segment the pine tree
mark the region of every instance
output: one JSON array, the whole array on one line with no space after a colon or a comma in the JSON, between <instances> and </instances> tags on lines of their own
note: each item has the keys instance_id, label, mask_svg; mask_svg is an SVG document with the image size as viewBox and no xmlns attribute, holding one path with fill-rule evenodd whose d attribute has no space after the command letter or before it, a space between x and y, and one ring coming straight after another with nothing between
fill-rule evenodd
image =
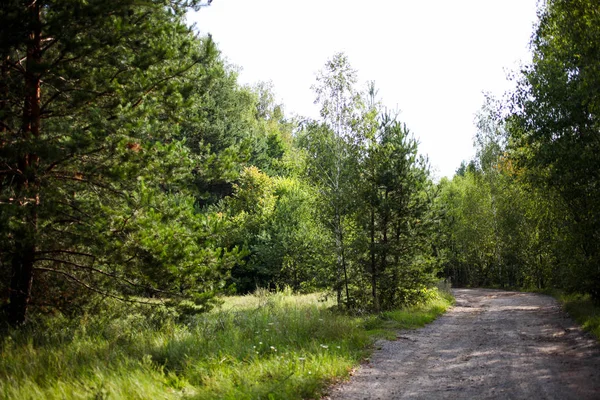
<instances>
[{"instance_id":1,"label":"pine tree","mask_svg":"<svg viewBox=\"0 0 600 400\"><path fill-rule=\"evenodd\" d=\"M5 309L7 321L14 326L24 323L32 296L54 305L71 301L81 289L116 297L132 294L184 294L192 285L181 282L181 274L200 275L195 280L207 283L193 289L200 300L218 281L219 265L225 267L227 256L216 246L208 253L199 246L200 237L194 235L194 225L207 226L193 216L193 199L186 192L194 162L186 148L178 140L183 108L204 65L218 56L211 39L200 41L183 21L185 9L199 5L194 1L153 1L53 0L24 2L11 0L4 3L0 11L0 46L2 80L0 110L0 224L2 291L8 299ZM153 278L152 267L160 266L171 271L172 279ZM180 219L181 223L169 233L166 218ZM157 242L181 248L175 251L153 248ZM155 230L142 235L148 224ZM177 235L196 239L182 241Z\"/></svg>"}]
</instances>

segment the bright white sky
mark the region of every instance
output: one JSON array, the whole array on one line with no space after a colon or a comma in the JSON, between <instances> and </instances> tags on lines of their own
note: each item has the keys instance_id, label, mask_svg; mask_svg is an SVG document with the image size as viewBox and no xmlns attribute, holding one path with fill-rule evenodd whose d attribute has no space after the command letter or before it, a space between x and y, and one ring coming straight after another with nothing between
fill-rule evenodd
<instances>
[{"instance_id":1,"label":"bright white sky","mask_svg":"<svg viewBox=\"0 0 600 400\"><path fill-rule=\"evenodd\" d=\"M384 105L401 110L400 117L419 140L421 153L428 154L437 177L452 176L462 160L470 159L474 153L472 143L475 132L474 117L484 102L483 92L489 92L498 97L512 87L505 75L530 59L528 45L536 18L536 0L376 0L366 1L344 0L214 0L212 5L187 17L203 33L211 33L228 62L241 68L239 79L241 84L253 84L259 81L272 81L277 100L284 104L287 116L295 114L318 118L318 108L313 103L315 95L310 88L315 82L316 73L334 53L344 51L362 83L374 79Z\"/></svg>"}]
</instances>

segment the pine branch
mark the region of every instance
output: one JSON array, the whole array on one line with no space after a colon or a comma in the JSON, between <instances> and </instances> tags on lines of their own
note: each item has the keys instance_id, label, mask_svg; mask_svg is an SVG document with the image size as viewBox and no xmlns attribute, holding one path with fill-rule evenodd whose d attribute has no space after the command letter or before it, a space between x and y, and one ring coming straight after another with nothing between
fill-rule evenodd
<instances>
[{"instance_id":1,"label":"pine branch","mask_svg":"<svg viewBox=\"0 0 600 400\"><path fill-rule=\"evenodd\" d=\"M75 176L71 176L55 174L51 174L50 176L57 179L65 180L69 180L78 182L87 183L92 185L109 191L124 198L124 194L121 192L104 184L79 177Z\"/></svg>"},{"instance_id":2,"label":"pine branch","mask_svg":"<svg viewBox=\"0 0 600 400\"><path fill-rule=\"evenodd\" d=\"M108 297L124 302L136 303L140 304L151 305L156 306L157 304L152 302L148 302L137 300L124 298L101 290L94 287L86 283L74 276L64 271L50 268L42 267L35 267L34 270L45 272L50 272L62 275L82 286L87 289L94 292L102 295Z\"/></svg>"},{"instance_id":3,"label":"pine branch","mask_svg":"<svg viewBox=\"0 0 600 400\"><path fill-rule=\"evenodd\" d=\"M132 281L124 277L113 274L95 267L87 266L75 263L70 261L64 260L45 257L41 258L35 258L34 262L35 261L48 261L55 262L67 265L80 269L85 270L103 275L107 277L121 281L130 285L134 287L154 292L168 295L172 297L181 297L181 295L170 291L165 291L148 286L139 284ZM93 263L96 256L89 255L85 255L88 256L93 257ZM42 267L34 267L34 269L44 268Z\"/></svg>"},{"instance_id":4,"label":"pine branch","mask_svg":"<svg viewBox=\"0 0 600 400\"><path fill-rule=\"evenodd\" d=\"M101 151L107 149L105 148L107 147L103 146L92 150L91 151L79 154L75 153L72 153L65 157L61 159L55 161L48 166L45 170L45 172L49 172L55 167L62 163L71 159L77 156L77 157L81 157L101 152Z\"/></svg>"},{"instance_id":5,"label":"pine branch","mask_svg":"<svg viewBox=\"0 0 600 400\"><path fill-rule=\"evenodd\" d=\"M82 256L91 258L95 259L95 256L91 254L80 252L65 250L60 250L52 250L40 251L36 251L35 254L45 254L62 253L66 254Z\"/></svg>"},{"instance_id":6,"label":"pine branch","mask_svg":"<svg viewBox=\"0 0 600 400\"><path fill-rule=\"evenodd\" d=\"M166 77L159 80L153 84L147 89L144 92L137 101L133 104L132 109L135 109L143 100L147 95L153 91L156 87L165 82L182 75L188 71L201 62L201 60L197 60L193 62L193 63L186 67L171 75Z\"/></svg>"}]
</instances>

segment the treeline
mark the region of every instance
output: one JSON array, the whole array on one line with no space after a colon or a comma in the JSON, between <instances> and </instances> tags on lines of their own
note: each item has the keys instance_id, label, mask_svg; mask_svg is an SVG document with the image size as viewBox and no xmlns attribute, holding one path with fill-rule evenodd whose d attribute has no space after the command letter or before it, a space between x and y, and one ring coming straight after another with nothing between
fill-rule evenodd
<instances>
[{"instance_id":1,"label":"treeline","mask_svg":"<svg viewBox=\"0 0 600 400\"><path fill-rule=\"evenodd\" d=\"M249 88L238 85L235 71L226 66L210 37L199 38L184 21L185 12L199 3L194 1L86 1L8 1L0 8L1 42L0 165L0 289L4 321L19 326L28 314L60 311L67 315L78 314L100 298L115 297L126 301L147 302L149 298L167 300L191 310L207 310L214 295L226 289L231 268L241 262L245 253L241 246L229 243L232 222L213 206L232 193L245 165L254 165L273 174L284 173L293 162L285 159L291 140L291 125L284 120L280 107L273 103L268 85Z\"/></svg>"},{"instance_id":2,"label":"treeline","mask_svg":"<svg viewBox=\"0 0 600 400\"><path fill-rule=\"evenodd\" d=\"M434 190L425 161L417 155L417 144L405 127L376 101L374 87L369 96L356 90L356 75L343 55L336 55L326 66L314 87L322 112L321 120L299 121L286 118L269 85L240 86L233 68L226 65L210 37L200 37L183 21L187 9L201 7L198 1L44 1L7 1L0 9L0 243L0 288L3 321L15 327L31 316L58 312L71 317L99 305L102 297L148 303L167 302L183 313L209 310L216 294L249 292L259 287L279 288L289 286L298 291L333 290L341 306L382 309L417 300L433 279L435 270L430 233L435 216L430 209Z\"/></svg>"},{"instance_id":3,"label":"treeline","mask_svg":"<svg viewBox=\"0 0 600 400\"><path fill-rule=\"evenodd\" d=\"M243 169L234 184L232 194L209 208L218 212L232 224L225 238L229 247L244 249L241 260L233 265L228 282L237 293L246 293L261 287L280 289L288 286L296 291L333 290L340 306L350 308L390 308L419 300L435 277L436 263L432 253L431 231L434 214L430 210L435 190L430 178L426 161L417 154L417 143L408 130L376 101L376 92L373 83L365 93L356 89L356 74L343 54L336 54L319 74L314 89L321 112L321 120L306 120L294 124L295 130L283 159L291 161L287 170L274 175L270 170L251 165Z\"/></svg>"},{"instance_id":4,"label":"treeline","mask_svg":"<svg viewBox=\"0 0 600 400\"><path fill-rule=\"evenodd\" d=\"M314 88L320 119L288 119L268 83L249 87L238 84L235 70L227 65L210 37L199 37L184 21L186 11L201 5L195 0L105 1L48 0L26 3L10 0L0 7L0 291L3 323L20 326L29 316L57 313L72 317L98 306L102 298L174 306L181 315L209 310L218 294L250 292L258 288L331 291L342 308L378 311L420 301L436 278L449 277L458 285L557 286L599 295L598 109L598 4L594 1L548 1L540 10L540 22L533 42L534 62L517 76L518 88L500 107L490 102L479 117L478 159L461 167L454 179L433 183L427 160L418 155L417 142L397 117L379 102L374 83L359 91L356 73L342 53L331 57L318 76Z\"/></svg>"},{"instance_id":5,"label":"treeline","mask_svg":"<svg viewBox=\"0 0 600 400\"><path fill-rule=\"evenodd\" d=\"M545 288L554 287L591 294L596 300L600 299L600 101L596 91L600 84L600 61L598 49L600 29L600 2L592 0L548 0L539 10L539 22L532 40L533 62L514 77L518 88L503 101L489 101L478 117L477 156L472 162L463 164L454 179L440 182L441 196L439 200L445 214L443 236L445 273L460 285L484 285Z\"/></svg>"}]
</instances>

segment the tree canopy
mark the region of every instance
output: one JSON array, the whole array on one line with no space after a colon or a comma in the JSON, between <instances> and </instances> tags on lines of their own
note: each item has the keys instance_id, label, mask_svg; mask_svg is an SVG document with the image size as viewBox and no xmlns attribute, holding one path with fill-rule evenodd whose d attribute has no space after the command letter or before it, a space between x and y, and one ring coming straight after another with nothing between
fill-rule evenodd
<instances>
[{"instance_id":1,"label":"tree canopy","mask_svg":"<svg viewBox=\"0 0 600 400\"><path fill-rule=\"evenodd\" d=\"M487 103L478 119L477 158L470 165L463 164L452 181L442 181L442 202L447 214L445 221L446 273L462 284L549 288L555 287L588 293L598 300L600 287L600 263L598 241L600 229L598 193L599 150L598 99L594 89L600 81L600 59L598 55L598 35L600 31L599 5L597 1L575 1L549 0L540 6L538 24L532 40L533 61L515 76L516 88L505 101Z\"/></svg>"},{"instance_id":2,"label":"tree canopy","mask_svg":"<svg viewBox=\"0 0 600 400\"><path fill-rule=\"evenodd\" d=\"M550 0L540 5L539 22L532 40L533 62L516 75L517 89L503 102L488 100L477 117L476 157L460 165L454 178L435 181L410 129L378 99L374 81L362 88L346 54L333 54L318 74L313 88L320 115L314 119L288 118L270 82L241 86L235 69L227 64L210 36L201 37L185 22L185 12L206 5L194 0L100 1L7 1L0 8L0 269L1 320L16 327L34 315L56 313L75 317L106 297L151 305L168 304L182 316L210 309L220 294L250 292L258 288L332 292L344 309L381 311L420 301L436 279L451 278L454 284L515 287L559 287L600 296L600 233L598 109L600 19L596 0Z\"/></svg>"}]
</instances>

